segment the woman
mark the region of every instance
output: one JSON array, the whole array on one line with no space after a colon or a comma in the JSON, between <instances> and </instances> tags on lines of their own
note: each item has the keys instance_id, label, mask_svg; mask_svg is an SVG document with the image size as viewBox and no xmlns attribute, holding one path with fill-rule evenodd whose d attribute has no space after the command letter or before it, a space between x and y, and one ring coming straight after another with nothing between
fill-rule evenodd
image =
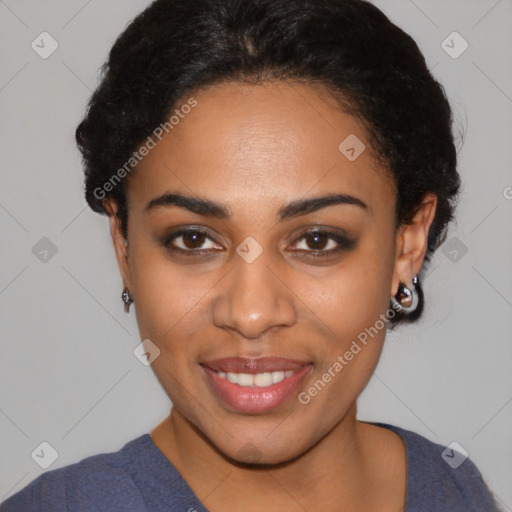
<instances>
[{"instance_id":1,"label":"woman","mask_svg":"<svg viewBox=\"0 0 512 512\"><path fill-rule=\"evenodd\" d=\"M460 183L451 128L451 111L441 86L433 79L415 42L371 4L361 0L157 0L135 19L114 44L102 80L76 133L85 165L86 198L92 210L109 215L112 239L124 286L122 297L127 312L134 305L145 357L173 404L169 417L150 432L126 444L119 452L91 456L81 462L43 474L1 506L1 512L39 510L208 511L233 510L304 511L496 511L491 494L471 459L451 467L440 455L445 448L398 426L356 420L356 402L378 364L387 328L419 319L424 306L420 277L452 220Z\"/></svg>"}]
</instances>

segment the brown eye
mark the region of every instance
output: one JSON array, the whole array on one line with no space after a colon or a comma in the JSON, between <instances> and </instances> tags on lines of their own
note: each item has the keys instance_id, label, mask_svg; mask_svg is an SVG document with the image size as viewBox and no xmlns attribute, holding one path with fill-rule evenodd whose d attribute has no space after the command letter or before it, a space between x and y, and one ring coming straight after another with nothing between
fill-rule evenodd
<instances>
[{"instance_id":1,"label":"brown eye","mask_svg":"<svg viewBox=\"0 0 512 512\"><path fill-rule=\"evenodd\" d=\"M355 241L349 239L336 233L322 230L316 230L307 233L300 237L299 240L295 247L299 252L307 253L311 256L316 257L328 256L342 251L352 249L355 245Z\"/></svg>"},{"instance_id":2,"label":"brown eye","mask_svg":"<svg viewBox=\"0 0 512 512\"><path fill-rule=\"evenodd\" d=\"M201 246L202 246L206 237L204 233L196 231L190 231L182 235L183 244L189 249L196 249Z\"/></svg>"},{"instance_id":3,"label":"brown eye","mask_svg":"<svg viewBox=\"0 0 512 512\"><path fill-rule=\"evenodd\" d=\"M163 245L170 251L192 254L215 250L218 250L218 247L207 233L201 230L195 229L187 229L185 230L181 230L172 234L163 240Z\"/></svg>"},{"instance_id":4,"label":"brown eye","mask_svg":"<svg viewBox=\"0 0 512 512\"><path fill-rule=\"evenodd\" d=\"M307 242L307 244L311 249L316 250L320 250L325 249L327 244L330 239L326 233L318 232L313 232L303 237Z\"/></svg>"}]
</instances>

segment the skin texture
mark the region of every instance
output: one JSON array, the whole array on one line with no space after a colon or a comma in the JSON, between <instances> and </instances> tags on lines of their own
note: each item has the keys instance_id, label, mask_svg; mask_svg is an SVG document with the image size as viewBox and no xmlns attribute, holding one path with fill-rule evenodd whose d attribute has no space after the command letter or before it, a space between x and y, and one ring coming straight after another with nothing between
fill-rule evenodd
<instances>
[{"instance_id":1,"label":"skin texture","mask_svg":"<svg viewBox=\"0 0 512 512\"><path fill-rule=\"evenodd\" d=\"M435 213L436 195L427 195L412 223L395 230L394 212L397 193L392 180L375 162L365 130L360 122L339 110L321 86L273 82L260 85L225 83L201 90L193 96L199 104L143 159L127 184L129 252L125 247L114 201L106 200L115 250L123 282L133 296L141 339L150 339L162 351L151 367L173 403L170 416L150 433L154 442L177 468L209 510L400 511L405 506L406 474L405 449L400 437L388 430L356 421L356 400L376 368L385 338L385 327L305 406L295 396L276 409L260 414L244 414L231 410L211 389L199 362L230 356L278 356L312 363L312 370L298 391L306 391L346 351L361 332L372 325L388 310L390 297L396 294L400 280L410 287L413 274L419 272L427 247L427 235ZM206 198L226 205L232 216L218 220L176 207L159 207L144 212L149 201L170 191ZM335 193L351 194L363 201L369 208L340 204L280 222L276 216L279 209L292 201ZM194 244L193 239L178 238L171 242L175 247L207 249L211 256L188 256L170 252L161 241L177 227L201 227L213 235ZM347 232L355 247L323 257L311 255L314 250L327 252L338 244L330 239L316 241L303 235L315 228ZM337 148L349 134L356 134L367 148L355 161L349 161ZM235 250L248 237L254 237L264 252L249 264ZM250 467L250 446L264 466Z\"/></svg>"}]
</instances>

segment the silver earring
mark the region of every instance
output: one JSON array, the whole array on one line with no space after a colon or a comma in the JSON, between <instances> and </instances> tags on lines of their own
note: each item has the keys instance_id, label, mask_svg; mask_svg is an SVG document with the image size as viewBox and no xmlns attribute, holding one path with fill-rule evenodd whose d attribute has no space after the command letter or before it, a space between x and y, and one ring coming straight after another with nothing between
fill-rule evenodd
<instances>
[{"instance_id":1,"label":"silver earring","mask_svg":"<svg viewBox=\"0 0 512 512\"><path fill-rule=\"evenodd\" d=\"M121 296L124 303L124 308L127 313L129 312L130 306L133 302L133 298L130 294L128 288L124 288L124 289Z\"/></svg>"},{"instance_id":2,"label":"silver earring","mask_svg":"<svg viewBox=\"0 0 512 512\"><path fill-rule=\"evenodd\" d=\"M418 276L416 273L412 278L413 288L411 290L402 283L399 284L398 290L396 295L391 297L391 301L394 308L405 313L405 314L409 314L415 311L417 307L419 302L419 298L418 293L416 289L416 285L418 284Z\"/></svg>"}]
</instances>

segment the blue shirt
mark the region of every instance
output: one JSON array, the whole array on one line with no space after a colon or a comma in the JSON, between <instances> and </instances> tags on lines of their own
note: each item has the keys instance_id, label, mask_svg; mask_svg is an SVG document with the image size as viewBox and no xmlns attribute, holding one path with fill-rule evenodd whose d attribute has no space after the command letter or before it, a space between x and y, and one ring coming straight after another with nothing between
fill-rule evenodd
<instances>
[{"instance_id":1,"label":"blue shirt","mask_svg":"<svg viewBox=\"0 0 512 512\"><path fill-rule=\"evenodd\" d=\"M0 512L105 512L109 511L130 512L208 512L177 470L153 442L147 433L127 443L117 452L97 454L70 465L43 473L25 487L0 505ZM490 492L473 462L468 458L454 470L441 456L446 447L432 442L420 435L396 426L383 423L371 423L378 426L390 429L399 435L405 443L407 455L407 479L406 512L499 512Z\"/></svg>"}]
</instances>

